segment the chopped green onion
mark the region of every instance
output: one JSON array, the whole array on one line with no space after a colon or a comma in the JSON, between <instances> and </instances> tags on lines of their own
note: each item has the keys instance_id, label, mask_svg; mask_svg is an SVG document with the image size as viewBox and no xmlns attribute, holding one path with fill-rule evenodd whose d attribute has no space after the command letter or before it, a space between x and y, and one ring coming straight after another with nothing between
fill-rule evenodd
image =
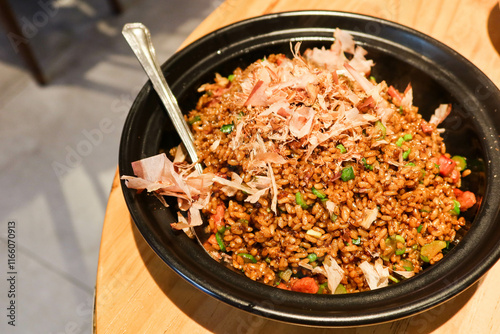
<instances>
[{"instance_id":1,"label":"chopped green onion","mask_svg":"<svg viewBox=\"0 0 500 334\"><path fill-rule=\"evenodd\" d=\"M370 80L376 82L376 78L374 76L370 76L369 79Z\"/></svg>"},{"instance_id":2,"label":"chopped green onion","mask_svg":"<svg viewBox=\"0 0 500 334\"><path fill-rule=\"evenodd\" d=\"M403 108L401 105L399 108L399 112L402 116L403 112Z\"/></svg>"},{"instance_id":3,"label":"chopped green onion","mask_svg":"<svg viewBox=\"0 0 500 334\"><path fill-rule=\"evenodd\" d=\"M319 232L311 229L307 231L306 234L310 235L317 238L319 238L323 235Z\"/></svg>"},{"instance_id":4,"label":"chopped green onion","mask_svg":"<svg viewBox=\"0 0 500 334\"><path fill-rule=\"evenodd\" d=\"M249 261L253 263L257 263L257 261L253 255L246 253L241 253L236 255L243 257L244 259Z\"/></svg>"},{"instance_id":5,"label":"chopped green onion","mask_svg":"<svg viewBox=\"0 0 500 334\"><path fill-rule=\"evenodd\" d=\"M226 226L222 226L218 231L221 235L222 236L226 230L227 228Z\"/></svg>"},{"instance_id":6,"label":"chopped green onion","mask_svg":"<svg viewBox=\"0 0 500 334\"><path fill-rule=\"evenodd\" d=\"M230 74L227 78L231 83L234 79L235 75L234 74Z\"/></svg>"},{"instance_id":7,"label":"chopped green onion","mask_svg":"<svg viewBox=\"0 0 500 334\"><path fill-rule=\"evenodd\" d=\"M269 264L271 261L272 260L268 257L266 257L265 262Z\"/></svg>"},{"instance_id":8,"label":"chopped green onion","mask_svg":"<svg viewBox=\"0 0 500 334\"><path fill-rule=\"evenodd\" d=\"M343 169L342 168L341 175L341 179L345 182L346 182L355 178L354 171L352 166L350 166Z\"/></svg>"},{"instance_id":9,"label":"chopped green onion","mask_svg":"<svg viewBox=\"0 0 500 334\"><path fill-rule=\"evenodd\" d=\"M352 244L355 245L360 245L361 243L361 237L360 239L359 235L357 239L352 239Z\"/></svg>"},{"instance_id":10,"label":"chopped green onion","mask_svg":"<svg viewBox=\"0 0 500 334\"><path fill-rule=\"evenodd\" d=\"M215 235L217 243L221 251L224 252L226 251L226 248L223 241L221 234L218 231Z\"/></svg>"},{"instance_id":11,"label":"chopped green onion","mask_svg":"<svg viewBox=\"0 0 500 334\"><path fill-rule=\"evenodd\" d=\"M245 113L243 112L241 112L237 114L237 119L240 120L244 115L245 117Z\"/></svg>"},{"instance_id":12,"label":"chopped green onion","mask_svg":"<svg viewBox=\"0 0 500 334\"><path fill-rule=\"evenodd\" d=\"M247 224L250 222L246 219L239 219L238 222L240 222L242 224Z\"/></svg>"},{"instance_id":13,"label":"chopped green onion","mask_svg":"<svg viewBox=\"0 0 500 334\"><path fill-rule=\"evenodd\" d=\"M323 283L319 285L319 290L318 288L317 294L323 294L324 289L327 287L328 283L326 282L324 283Z\"/></svg>"},{"instance_id":14,"label":"chopped green onion","mask_svg":"<svg viewBox=\"0 0 500 334\"><path fill-rule=\"evenodd\" d=\"M364 158L362 158L362 161L365 168L371 171L373 171L373 165L369 165L366 163L366 159Z\"/></svg>"},{"instance_id":15,"label":"chopped green onion","mask_svg":"<svg viewBox=\"0 0 500 334\"><path fill-rule=\"evenodd\" d=\"M393 248L396 255L403 255L406 251L406 241L402 236L398 235L393 235L385 239L385 242L387 246ZM404 244L403 245L402 249L397 247L398 243ZM390 258L390 253L386 258Z\"/></svg>"},{"instance_id":16,"label":"chopped green onion","mask_svg":"<svg viewBox=\"0 0 500 334\"><path fill-rule=\"evenodd\" d=\"M453 156L451 159L456 162L456 163L460 170L461 171L465 170L467 167L466 159L464 157L460 156L456 155L458 156Z\"/></svg>"},{"instance_id":17,"label":"chopped green onion","mask_svg":"<svg viewBox=\"0 0 500 334\"><path fill-rule=\"evenodd\" d=\"M408 150L404 152L402 157L403 157L404 160L408 159L409 156L411 152L411 149L408 149Z\"/></svg>"},{"instance_id":18,"label":"chopped green onion","mask_svg":"<svg viewBox=\"0 0 500 334\"><path fill-rule=\"evenodd\" d=\"M417 233L420 233L423 227L423 224L420 224L417 228Z\"/></svg>"},{"instance_id":19,"label":"chopped green onion","mask_svg":"<svg viewBox=\"0 0 500 334\"><path fill-rule=\"evenodd\" d=\"M340 144L335 147L338 149L339 149L341 154L345 154L347 151L345 147L341 144Z\"/></svg>"},{"instance_id":20,"label":"chopped green onion","mask_svg":"<svg viewBox=\"0 0 500 334\"><path fill-rule=\"evenodd\" d=\"M307 257L309 260L309 262L313 262L316 261L317 257L318 256L314 253L310 253Z\"/></svg>"},{"instance_id":21,"label":"chopped green onion","mask_svg":"<svg viewBox=\"0 0 500 334\"><path fill-rule=\"evenodd\" d=\"M403 265L402 265L405 270L408 271L413 271L414 267L412 262L408 260L404 260L402 261Z\"/></svg>"},{"instance_id":22,"label":"chopped green onion","mask_svg":"<svg viewBox=\"0 0 500 334\"><path fill-rule=\"evenodd\" d=\"M334 294L346 294L347 292L347 291L344 285L343 284L339 284L335 290Z\"/></svg>"},{"instance_id":23,"label":"chopped green onion","mask_svg":"<svg viewBox=\"0 0 500 334\"><path fill-rule=\"evenodd\" d=\"M453 200L454 204L454 208L451 211L452 214L459 215L460 213L460 204L457 200Z\"/></svg>"},{"instance_id":24,"label":"chopped green onion","mask_svg":"<svg viewBox=\"0 0 500 334\"><path fill-rule=\"evenodd\" d=\"M290 282L289 281L291 277L293 272L291 272L293 271L289 268L284 271L279 272L279 277L286 282Z\"/></svg>"},{"instance_id":25,"label":"chopped green onion","mask_svg":"<svg viewBox=\"0 0 500 334\"><path fill-rule=\"evenodd\" d=\"M198 115L195 116L191 119L188 121L189 125L191 125L199 121L201 121L201 117Z\"/></svg>"},{"instance_id":26,"label":"chopped green onion","mask_svg":"<svg viewBox=\"0 0 500 334\"><path fill-rule=\"evenodd\" d=\"M405 254L406 250L403 248L401 249L397 249L395 252L396 255L401 255Z\"/></svg>"},{"instance_id":27,"label":"chopped green onion","mask_svg":"<svg viewBox=\"0 0 500 334\"><path fill-rule=\"evenodd\" d=\"M423 246L422 247L420 252L420 256L421 258L424 262L428 262L433 258L445 248L446 248L446 241L436 240L430 243Z\"/></svg>"},{"instance_id":28,"label":"chopped green onion","mask_svg":"<svg viewBox=\"0 0 500 334\"><path fill-rule=\"evenodd\" d=\"M230 124L223 125L221 128L221 131L224 133L228 134L232 132L234 128L234 123L230 123Z\"/></svg>"},{"instance_id":29,"label":"chopped green onion","mask_svg":"<svg viewBox=\"0 0 500 334\"><path fill-rule=\"evenodd\" d=\"M402 236L398 235L397 235L393 238L397 241L403 243L407 242L406 241Z\"/></svg>"},{"instance_id":30,"label":"chopped green onion","mask_svg":"<svg viewBox=\"0 0 500 334\"><path fill-rule=\"evenodd\" d=\"M409 141L413 139L411 138L413 138L411 134L405 134L403 137L404 141Z\"/></svg>"},{"instance_id":31,"label":"chopped green onion","mask_svg":"<svg viewBox=\"0 0 500 334\"><path fill-rule=\"evenodd\" d=\"M391 275L390 275L387 277L395 283L399 283L400 281L396 278Z\"/></svg>"},{"instance_id":32,"label":"chopped green onion","mask_svg":"<svg viewBox=\"0 0 500 334\"><path fill-rule=\"evenodd\" d=\"M305 201L302 194L299 192L298 191L295 195L295 197L296 203L302 207L302 209L308 209L308 206Z\"/></svg>"},{"instance_id":33,"label":"chopped green onion","mask_svg":"<svg viewBox=\"0 0 500 334\"><path fill-rule=\"evenodd\" d=\"M413 162L410 162L405 165L406 166L414 166L412 167L416 166Z\"/></svg>"},{"instance_id":34,"label":"chopped green onion","mask_svg":"<svg viewBox=\"0 0 500 334\"><path fill-rule=\"evenodd\" d=\"M386 133L386 128L383 124L382 122L378 121L375 123L375 127L378 128L381 134L381 136L376 140L380 140L385 139Z\"/></svg>"},{"instance_id":35,"label":"chopped green onion","mask_svg":"<svg viewBox=\"0 0 500 334\"><path fill-rule=\"evenodd\" d=\"M325 199L326 199L326 194L320 190L319 190L314 187L313 186L311 190L314 195L322 200Z\"/></svg>"},{"instance_id":36,"label":"chopped green onion","mask_svg":"<svg viewBox=\"0 0 500 334\"><path fill-rule=\"evenodd\" d=\"M401 147L404 141L403 137L399 137L397 141L396 140L396 145L399 147Z\"/></svg>"},{"instance_id":37,"label":"chopped green onion","mask_svg":"<svg viewBox=\"0 0 500 334\"><path fill-rule=\"evenodd\" d=\"M337 220L338 216L336 214L332 213L330 217L333 223L334 222Z\"/></svg>"}]
</instances>

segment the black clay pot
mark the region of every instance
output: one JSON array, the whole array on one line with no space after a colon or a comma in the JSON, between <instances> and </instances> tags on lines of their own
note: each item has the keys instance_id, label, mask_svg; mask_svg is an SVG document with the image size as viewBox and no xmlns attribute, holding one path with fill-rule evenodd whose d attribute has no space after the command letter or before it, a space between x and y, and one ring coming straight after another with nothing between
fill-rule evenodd
<instances>
[{"instance_id":1,"label":"black clay pot","mask_svg":"<svg viewBox=\"0 0 500 334\"><path fill-rule=\"evenodd\" d=\"M169 228L176 216L175 203L168 209L163 207L155 197L123 187L124 195L132 217L145 239L164 262L185 279L201 290L226 303L252 313L287 322L318 326L352 326L384 322L412 315L437 305L457 295L478 280L500 257L499 205L500 201L500 158L498 141L500 126L500 92L488 78L462 56L434 39L408 28L380 19L347 13L320 11L306 11L268 15L237 23L209 34L180 51L165 63L162 68L182 109L186 111L193 109L200 95L196 91L201 84L212 81L216 72L227 76L237 67L243 68L258 59L272 53L284 53L291 57L290 42L302 41L302 49L315 46L330 46L333 41L333 30L338 27L351 33L359 45L364 47L376 64L372 73L378 80L385 80L402 91L410 81L414 89L414 103L427 120L439 103L453 103L453 112L441 126L447 128L444 135L448 153L466 156L473 171L472 175L464 179L464 187L477 195L479 205L467 217L472 223L463 240L438 263L411 279L389 287L373 291L347 295L312 295L285 291L254 282L222 266L210 258L196 242ZM147 83L136 98L124 126L119 155L119 170L121 175L133 175L130 162L156 154L163 149L169 149L180 142L150 83Z\"/></svg>"}]
</instances>

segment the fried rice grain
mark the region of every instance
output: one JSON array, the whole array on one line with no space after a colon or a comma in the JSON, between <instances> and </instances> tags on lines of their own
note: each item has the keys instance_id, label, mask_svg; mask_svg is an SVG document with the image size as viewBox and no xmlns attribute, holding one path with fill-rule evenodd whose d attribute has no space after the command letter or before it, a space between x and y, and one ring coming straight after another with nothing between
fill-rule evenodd
<instances>
[{"instance_id":1,"label":"fried rice grain","mask_svg":"<svg viewBox=\"0 0 500 334\"><path fill-rule=\"evenodd\" d=\"M367 78L373 62L364 58L365 51L354 45L346 46L338 42L343 32L336 30L336 41L330 49L314 49L299 53L300 44L295 46L292 59L280 54L269 55L244 69L236 69L228 78L217 74L214 82L200 86L201 97L195 108L185 117L192 129L200 163L204 166L204 175L214 175L201 213L208 219L214 237L203 246L212 253L224 253L224 257L235 269L240 270L250 279L289 290L320 293L355 293L383 287L408 278L441 260L445 252L458 242L457 231L466 224L459 210L474 205L460 188L461 178L470 174L470 170L460 171L448 154L438 125L451 110L447 105L439 106L434 117L427 123L413 104L411 85L402 93L385 82ZM188 199L195 203L201 202L202 195L193 195ZM340 282L335 289L327 286L328 281ZM223 216L216 216L219 209ZM445 162L451 166L445 170Z\"/></svg>"}]
</instances>

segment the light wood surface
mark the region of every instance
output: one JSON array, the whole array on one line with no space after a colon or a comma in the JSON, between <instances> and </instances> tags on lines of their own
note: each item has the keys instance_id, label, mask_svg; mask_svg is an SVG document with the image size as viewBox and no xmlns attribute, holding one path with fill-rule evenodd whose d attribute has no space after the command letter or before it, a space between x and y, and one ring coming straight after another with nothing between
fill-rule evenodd
<instances>
[{"instance_id":1,"label":"light wood surface","mask_svg":"<svg viewBox=\"0 0 500 334\"><path fill-rule=\"evenodd\" d=\"M242 311L222 303L191 286L166 266L150 248L132 222L123 198L119 178L115 176L109 200L103 229L96 284L95 319L95 329L97 333L301 333L395 333L500 333L500 285L497 280L500 275L500 263L496 264L481 280L459 296L444 304L424 313L405 319L385 324L358 328L334 329L307 328L265 319ZM380 17L412 27L437 39L451 47L470 60L485 73L500 87L500 56L488 37L488 18L497 1L489 0L478 0L446 1L442 0L420 1L369 0L365 1L327 0L228 0L219 7L189 36L184 45L218 28L243 19L268 13L304 9L322 9L347 11ZM500 29L500 19L496 27Z\"/></svg>"}]
</instances>

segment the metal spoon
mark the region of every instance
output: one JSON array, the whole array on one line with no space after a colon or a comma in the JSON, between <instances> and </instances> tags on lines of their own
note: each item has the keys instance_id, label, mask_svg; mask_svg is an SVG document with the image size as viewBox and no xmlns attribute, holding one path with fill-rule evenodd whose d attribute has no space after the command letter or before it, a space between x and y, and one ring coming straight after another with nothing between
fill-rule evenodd
<instances>
[{"instance_id":1,"label":"metal spoon","mask_svg":"<svg viewBox=\"0 0 500 334\"><path fill-rule=\"evenodd\" d=\"M176 99L168 85L157 60L154 47L152 43L150 32L142 23L128 23L123 28L122 33L151 81L155 90L163 103L172 121L174 126L182 141L192 162L196 162L195 167L202 174L202 166L198 161L198 157L193 142L193 136L182 115L182 113ZM203 226L195 229L191 227L191 230L204 250L203 242L207 240L210 235ZM215 259L219 260L207 251L207 253Z\"/></svg>"}]
</instances>

